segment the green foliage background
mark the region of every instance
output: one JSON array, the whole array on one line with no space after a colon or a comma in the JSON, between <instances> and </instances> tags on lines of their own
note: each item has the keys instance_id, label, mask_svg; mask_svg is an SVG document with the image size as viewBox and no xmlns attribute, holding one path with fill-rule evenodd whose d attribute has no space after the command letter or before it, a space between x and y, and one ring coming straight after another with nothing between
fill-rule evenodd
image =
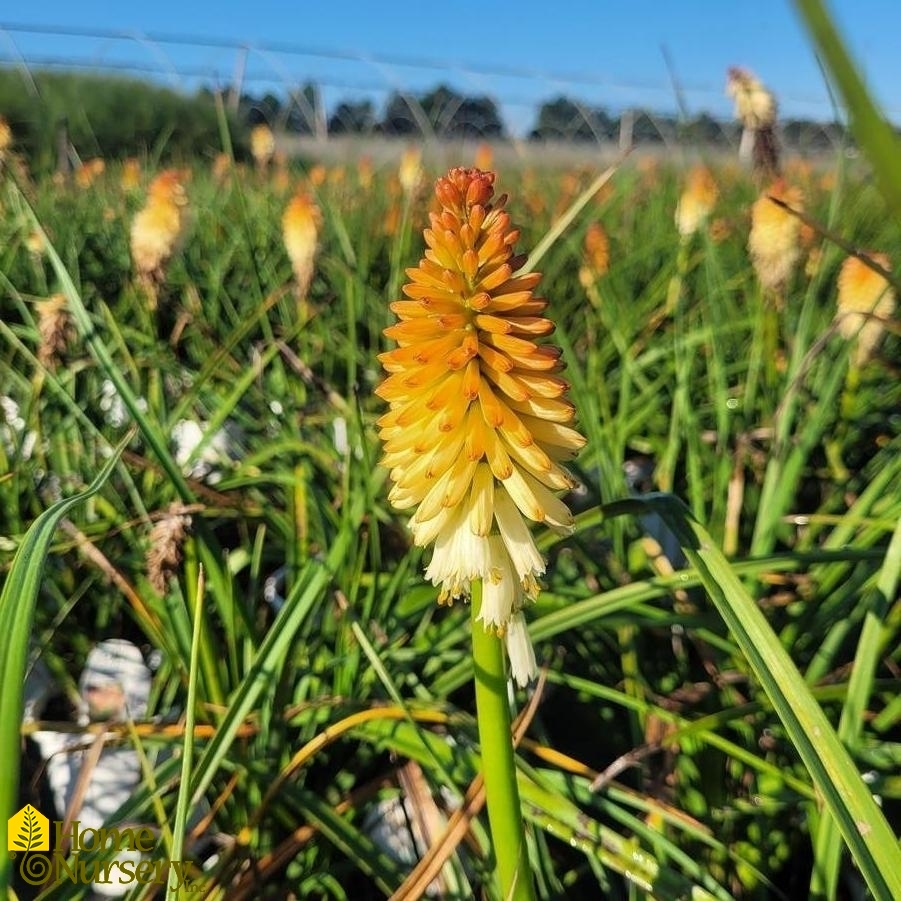
<instances>
[{"instance_id":1,"label":"green foliage background","mask_svg":"<svg viewBox=\"0 0 901 901\"><path fill-rule=\"evenodd\" d=\"M0 112L13 128L17 145L37 171L48 171L56 165L58 130L65 125L70 140L80 158L102 157L108 160L136 156L164 162L208 156L221 149L221 121L211 94L205 91L191 96L138 80L105 75L39 71L24 73L18 70L0 69ZM243 146L240 129L233 120L230 124L239 146Z\"/></svg>"},{"instance_id":2,"label":"green foliage background","mask_svg":"<svg viewBox=\"0 0 901 901\"><path fill-rule=\"evenodd\" d=\"M376 897L401 883L406 869L376 848L364 825L393 795L398 760L417 759L432 790L462 791L479 769L472 710L468 610L438 608L402 519L386 502L376 431L381 330L393 320L387 305L421 253L433 169L413 197L399 191L395 163L383 166L370 184L353 168L333 167L317 185L299 168L291 180L314 194L324 216L316 272L305 304L297 304L279 220L293 185L242 169L218 184L200 161L188 186L192 222L155 312L147 309L129 271L128 228L144 194L122 191L114 164L88 189L38 181L31 202L59 257L28 250L33 225L25 197L8 181L3 192L0 371L28 426L0 447L3 567L40 511L89 484L125 431L107 416L104 383L113 381L139 431L97 497L69 513L72 529L57 536L35 607L35 633L53 670L70 689L94 640L122 636L163 652L154 690L154 712L183 710L192 688L198 739L190 790L221 806L214 828L233 839L250 835L203 878L246 891L244 855L262 867L301 822L313 830L284 867L267 870L270 898L302 885L311 897ZM666 576L647 549L644 516L603 519L599 505L629 494L621 463L646 453L657 458L657 485L684 498L715 544L730 545L731 566L766 616L772 634L834 722L855 709L851 754L897 823L898 630L891 537L899 517L899 382L890 376L899 336L888 334L877 359L847 383L849 347L831 328L840 250L821 239L816 266L792 276L771 348L772 301L761 292L746 253L748 209L757 189L735 169L720 170L716 226L682 242L672 221L685 171L646 163L625 166L549 248L539 263L587 445L576 466L586 492L569 500L581 512L574 537L541 541L552 563L530 625L552 686L520 759L532 854L545 897L594 897L601 884L619 895L648 884L651 896L676 898L690 886L720 898L807 891L820 815L811 778L736 639L707 599L694 569ZM877 193L855 174L798 169L809 214L861 246L901 252ZM499 175L525 248L536 248L593 179L593 172L507 167ZM135 739L149 754L148 787L121 815L167 824L173 819L179 778L178 738L155 733L151 724ZM152 526L174 501L193 505L193 528L178 576L161 595L148 582L145 558ZM79 336L56 371L39 367L36 300L62 288L79 303ZM217 461L218 481L197 474L199 457L176 463L173 428L183 418L201 422L208 438L227 426L231 452ZM584 231L599 220L609 232L611 272L582 284ZM491 860L461 851L453 866L461 898L485 883ZM600 793L587 790L593 774L646 748ZM267 580L281 570L281 613L262 600ZM858 879L841 844L829 854L848 885ZM328 734L336 737L295 766L292 756ZM188 678L192 633L200 629L196 677ZM737 518L728 500L738 478L745 490ZM457 744L418 722L436 716ZM205 601L198 606L197 570L207 571ZM872 617L875 641L857 644ZM870 678L849 683L853 663ZM79 534L102 556L86 558Z\"/></svg>"}]
</instances>

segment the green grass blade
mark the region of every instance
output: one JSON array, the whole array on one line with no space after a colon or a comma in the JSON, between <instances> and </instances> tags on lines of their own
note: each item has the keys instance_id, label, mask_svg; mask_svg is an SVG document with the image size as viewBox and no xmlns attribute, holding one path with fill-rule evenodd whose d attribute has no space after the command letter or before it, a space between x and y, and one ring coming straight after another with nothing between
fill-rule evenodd
<instances>
[{"instance_id":1,"label":"green grass blade","mask_svg":"<svg viewBox=\"0 0 901 901\"><path fill-rule=\"evenodd\" d=\"M875 596L867 613L858 643L838 730L839 738L853 750L858 743L864 716L888 629L884 621L889 608L889 599L896 597L901 567L901 520L899 520L888 549L877 583ZM814 863L810 896L832 898L836 896L842 848L835 820L825 813L821 819L814 844Z\"/></svg>"},{"instance_id":2,"label":"green grass blade","mask_svg":"<svg viewBox=\"0 0 901 901\"><path fill-rule=\"evenodd\" d=\"M17 794L20 751L20 727L23 711L23 690L29 641L34 612L45 564L58 524L72 509L98 492L118 463L120 455L132 436L131 432L115 450L92 483L84 491L56 503L41 514L28 530L16 555L0 596L0 760L4 761L4 774L0 782L0 848L7 848L7 819L12 814ZM0 895L4 897L8 882L10 859L5 852L0 855Z\"/></svg>"},{"instance_id":3,"label":"green grass blade","mask_svg":"<svg viewBox=\"0 0 901 901\"><path fill-rule=\"evenodd\" d=\"M20 191L20 200L33 228L45 243L45 252L65 297L75 325L102 370L112 383L144 439L152 449L172 485L186 503L193 500L193 493L168 448L168 439L143 410L136 393L102 339L74 281L59 254L44 230L36 214Z\"/></svg>"},{"instance_id":4,"label":"green grass blade","mask_svg":"<svg viewBox=\"0 0 901 901\"><path fill-rule=\"evenodd\" d=\"M547 251L556 243L584 208L613 176L619 167L620 161L603 172L577 197L567 209L553 224L531 253L520 271L524 274L533 271Z\"/></svg>"},{"instance_id":5,"label":"green grass blade","mask_svg":"<svg viewBox=\"0 0 901 901\"><path fill-rule=\"evenodd\" d=\"M230 748L241 725L263 692L271 683L278 661L283 660L299 629L315 603L321 599L335 572L351 549L357 534L355 527L348 527L336 537L325 564L312 560L298 578L295 589L287 599L277 619L268 632L247 674L230 699L227 712L219 724L214 738L205 749L192 776L192 804L197 803L208 788Z\"/></svg>"},{"instance_id":6,"label":"green grass blade","mask_svg":"<svg viewBox=\"0 0 901 901\"><path fill-rule=\"evenodd\" d=\"M795 0L795 4L844 102L849 118L849 125L852 133L872 164L877 181L884 198L893 211L896 218L901 219L901 175L897 163L901 149L901 145L892 127L874 103L856 66L852 60L833 21L821 0Z\"/></svg>"},{"instance_id":7,"label":"green grass blade","mask_svg":"<svg viewBox=\"0 0 901 901\"><path fill-rule=\"evenodd\" d=\"M181 772L170 856L171 861L182 861L190 805L190 778L194 755L194 737L196 718L197 688L199 673L200 644L203 619L202 611L205 592L202 566L199 575L193 614L193 630L190 657L188 689L185 722L185 738L182 750ZM174 868L170 868L167 897L174 900L182 896L183 892L177 887L178 879Z\"/></svg>"},{"instance_id":8,"label":"green grass blade","mask_svg":"<svg viewBox=\"0 0 901 901\"><path fill-rule=\"evenodd\" d=\"M658 513L677 537L691 565L696 569L706 590L765 691L840 830L875 898L889 900L901 897L901 855L895 835L862 779L844 746L765 617L710 536L676 498L658 495L610 505L607 511L644 515L651 511Z\"/></svg>"}]
</instances>

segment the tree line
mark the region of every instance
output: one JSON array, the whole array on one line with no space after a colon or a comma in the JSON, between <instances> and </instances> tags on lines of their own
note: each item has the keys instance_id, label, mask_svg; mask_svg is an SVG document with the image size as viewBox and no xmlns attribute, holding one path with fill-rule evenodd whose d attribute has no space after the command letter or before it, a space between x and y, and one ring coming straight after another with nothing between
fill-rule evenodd
<instances>
[{"instance_id":1,"label":"tree line","mask_svg":"<svg viewBox=\"0 0 901 901\"><path fill-rule=\"evenodd\" d=\"M510 134L495 101L487 96L466 96L444 84L418 95L394 92L379 110L371 99L343 100L327 113L315 84L282 94L222 96L204 87L191 96L136 79L105 75L36 71L25 77L18 71L0 68L0 115L10 123L18 148L40 169L58 165L62 134L80 160L99 155L108 158L142 155L161 161L214 153L222 148L223 125L229 129L237 156L247 155L249 128L264 121L277 132L325 135L377 135L410 139L419 138L503 140ZM595 142L619 141L625 127L629 143L685 142L690 144L723 145L736 143L739 127L704 114L685 120L671 115L634 111L618 114L560 95L539 105L529 139ZM840 125L793 120L781 123L782 139L791 146L812 150L833 148L846 137Z\"/></svg>"},{"instance_id":2,"label":"tree line","mask_svg":"<svg viewBox=\"0 0 901 901\"><path fill-rule=\"evenodd\" d=\"M259 122L276 123L285 131L301 134L324 132L330 135L380 135L404 137L503 139L510 136L496 103L488 96L466 96L443 84L421 95L395 92L389 96L381 114L372 100L345 100L336 105L330 115L311 116L311 111L321 110L317 89L307 84L300 93L279 97L270 93L258 98L248 95L241 96L240 110L251 125ZM659 143L672 139L687 143L712 145L729 143L737 138L740 126L736 123L724 122L705 112L689 119L632 109L617 116L604 108L585 104L565 96L558 96L542 103L538 108L534 125L528 132L529 139L594 142L619 141L625 124L634 143ZM832 148L847 137L841 125L789 118L781 126L782 137L790 145L812 150Z\"/></svg>"}]
</instances>

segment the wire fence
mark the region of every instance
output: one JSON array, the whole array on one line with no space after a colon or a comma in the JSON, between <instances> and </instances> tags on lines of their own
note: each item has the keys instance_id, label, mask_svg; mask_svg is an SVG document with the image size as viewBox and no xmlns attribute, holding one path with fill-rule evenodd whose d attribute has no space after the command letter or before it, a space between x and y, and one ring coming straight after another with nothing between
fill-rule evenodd
<instances>
[{"instance_id":1,"label":"wire fence","mask_svg":"<svg viewBox=\"0 0 901 901\"><path fill-rule=\"evenodd\" d=\"M242 42L181 33L148 33L106 29L53 26L0 22L0 66L19 69L27 85L36 70L86 71L140 77L186 93L206 88L224 95L233 108L257 104L257 115L278 129L323 144L351 135L374 138L386 134L442 139L488 140L520 146L528 139L618 149L639 145L673 148L705 146L737 150L741 136L724 91L725 73L715 73L709 83L681 83L667 58L670 79L627 84L602 75L579 75L524 67L456 66L437 60L394 54L362 54L285 42ZM782 106L798 112L781 125L780 138L784 148L806 153L833 152L846 140L843 128L831 123L835 113L824 101L800 97L782 97Z\"/></svg>"}]
</instances>

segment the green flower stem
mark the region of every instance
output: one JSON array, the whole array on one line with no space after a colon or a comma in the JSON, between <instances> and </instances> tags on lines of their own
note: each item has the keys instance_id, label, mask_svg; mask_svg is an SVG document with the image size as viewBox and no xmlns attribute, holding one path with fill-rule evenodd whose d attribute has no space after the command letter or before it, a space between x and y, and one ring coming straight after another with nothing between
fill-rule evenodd
<instances>
[{"instance_id":1,"label":"green flower stem","mask_svg":"<svg viewBox=\"0 0 901 901\"><path fill-rule=\"evenodd\" d=\"M480 580L472 584L472 626L476 705L484 782L491 837L495 858L497 884L503 901L534 901L533 886L524 835L524 823L518 789L511 732L511 719L508 699L503 642L493 630L486 630L477 619L482 604L482 586Z\"/></svg>"}]
</instances>

